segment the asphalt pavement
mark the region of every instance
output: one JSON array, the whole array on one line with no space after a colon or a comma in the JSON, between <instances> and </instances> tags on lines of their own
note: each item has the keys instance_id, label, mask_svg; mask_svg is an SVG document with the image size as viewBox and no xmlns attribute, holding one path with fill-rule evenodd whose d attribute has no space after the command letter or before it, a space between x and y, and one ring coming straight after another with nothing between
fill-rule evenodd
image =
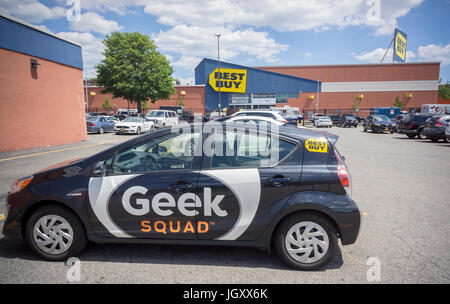
<instances>
[{"instance_id":1,"label":"asphalt pavement","mask_svg":"<svg viewBox=\"0 0 450 304\"><path fill-rule=\"evenodd\" d=\"M378 283L450 283L450 144L426 140L408 139L405 135L363 133L361 128L334 128L325 130L341 136L336 146L345 157L352 176L353 196L363 213L363 223L357 242L349 246L341 246L337 257L323 270L312 272L302 272L291 269L281 263L276 254L251 248L161 245L90 244L80 256L80 283ZM86 142L55 147L47 147L0 154L0 228L3 223L4 200L11 183L15 179L64 160L88 156L134 136L98 135L89 135ZM71 268L63 263L42 261L31 253L23 242L6 239L0 233L0 283L68 283L66 274Z\"/></svg>"}]
</instances>

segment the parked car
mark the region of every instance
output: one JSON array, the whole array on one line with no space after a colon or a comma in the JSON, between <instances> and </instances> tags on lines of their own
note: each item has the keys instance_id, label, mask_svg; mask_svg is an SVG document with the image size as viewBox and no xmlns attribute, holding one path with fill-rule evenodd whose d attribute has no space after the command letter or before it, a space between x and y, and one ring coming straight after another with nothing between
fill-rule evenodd
<instances>
[{"instance_id":1,"label":"parked car","mask_svg":"<svg viewBox=\"0 0 450 304\"><path fill-rule=\"evenodd\" d=\"M108 114L104 112L92 112L87 114L91 115L89 116L108 116Z\"/></svg>"},{"instance_id":2,"label":"parked car","mask_svg":"<svg viewBox=\"0 0 450 304\"><path fill-rule=\"evenodd\" d=\"M157 128L169 126L173 126L179 124L179 119L177 114L175 111L165 110L150 110L145 116L146 119L153 121L154 124Z\"/></svg>"},{"instance_id":3,"label":"parked car","mask_svg":"<svg viewBox=\"0 0 450 304\"><path fill-rule=\"evenodd\" d=\"M235 117L236 116L255 116L268 117L279 121L285 123L287 123L287 121L279 112L275 111L254 110L253 110L249 110L247 111L243 111L237 112L231 115L231 116Z\"/></svg>"},{"instance_id":4,"label":"parked car","mask_svg":"<svg viewBox=\"0 0 450 304\"><path fill-rule=\"evenodd\" d=\"M155 128L154 122L146 119L145 118L133 117L129 117L120 122L116 123L115 129L114 129L116 134L139 134L150 131L153 131Z\"/></svg>"},{"instance_id":5,"label":"parked car","mask_svg":"<svg viewBox=\"0 0 450 304\"><path fill-rule=\"evenodd\" d=\"M444 116L434 116L425 121L424 128L422 134L429 139L434 142L438 141L442 139L445 141L448 141L445 132L446 129L450 123L450 115L446 115Z\"/></svg>"},{"instance_id":6,"label":"parked car","mask_svg":"<svg viewBox=\"0 0 450 304\"><path fill-rule=\"evenodd\" d=\"M80 254L89 241L99 243L195 244L200 245L249 246L269 250L273 245L281 260L291 267L302 270L313 270L323 267L338 255L339 238L342 245L354 244L358 236L361 220L360 211L350 195L351 178L343 159L335 147L338 136L305 129L283 127L275 134L260 133L257 128L224 128L224 148L239 147L230 153L193 153L211 141L212 131L201 124L186 125L176 133L164 128L109 148L90 157L58 165L15 181L6 199L6 211L3 228L3 235L10 238L24 239L35 254L46 260L63 261ZM274 150L253 156L253 143L264 142Z\"/></svg>"},{"instance_id":7,"label":"parked car","mask_svg":"<svg viewBox=\"0 0 450 304\"><path fill-rule=\"evenodd\" d=\"M449 123L446 128L445 133L447 140L447 142L450 141L450 123Z\"/></svg>"},{"instance_id":8,"label":"parked car","mask_svg":"<svg viewBox=\"0 0 450 304\"><path fill-rule=\"evenodd\" d=\"M106 116L91 116L86 119L87 131L89 133L97 133L102 134L106 132L114 132L114 121L110 119Z\"/></svg>"},{"instance_id":9,"label":"parked car","mask_svg":"<svg viewBox=\"0 0 450 304\"><path fill-rule=\"evenodd\" d=\"M331 120L333 125L337 126L339 123L341 119L341 116L337 114L330 114L332 115L327 115L329 116Z\"/></svg>"},{"instance_id":10,"label":"parked car","mask_svg":"<svg viewBox=\"0 0 450 304\"><path fill-rule=\"evenodd\" d=\"M117 119L117 120L122 121L127 118L127 115L121 114L117 114L113 116Z\"/></svg>"},{"instance_id":11,"label":"parked car","mask_svg":"<svg viewBox=\"0 0 450 304\"><path fill-rule=\"evenodd\" d=\"M374 133L380 133L387 132L394 133L394 128L392 123L389 118L383 115L369 115L363 125L363 131L366 132L370 130Z\"/></svg>"},{"instance_id":12,"label":"parked car","mask_svg":"<svg viewBox=\"0 0 450 304\"><path fill-rule=\"evenodd\" d=\"M324 116L324 114L316 113L312 115L310 120L312 124L313 123L314 125L315 120L322 116Z\"/></svg>"},{"instance_id":13,"label":"parked car","mask_svg":"<svg viewBox=\"0 0 450 304\"><path fill-rule=\"evenodd\" d=\"M343 116L342 114L340 121L338 122L338 126L341 127L355 127L355 129L358 125L358 120L357 120L355 115L351 114L344 114Z\"/></svg>"},{"instance_id":14,"label":"parked car","mask_svg":"<svg viewBox=\"0 0 450 304\"><path fill-rule=\"evenodd\" d=\"M424 124L427 119L431 117L431 115L414 114L406 116L402 119L399 125L397 125L397 132L401 134L405 134L411 139L416 137L420 139L425 139L425 136L421 133L423 133Z\"/></svg>"},{"instance_id":15,"label":"parked car","mask_svg":"<svg viewBox=\"0 0 450 304\"><path fill-rule=\"evenodd\" d=\"M332 121L329 116L321 116L317 118L316 118L314 122L315 127L323 127L332 128Z\"/></svg>"},{"instance_id":16,"label":"parked car","mask_svg":"<svg viewBox=\"0 0 450 304\"><path fill-rule=\"evenodd\" d=\"M270 117L260 116L255 116L240 115L236 116L228 116L219 118L214 121L221 122L226 122L224 121L233 122L241 122L246 123L251 122L258 123L269 123L274 124L278 126L282 126L287 125L287 123L276 120Z\"/></svg>"}]
</instances>

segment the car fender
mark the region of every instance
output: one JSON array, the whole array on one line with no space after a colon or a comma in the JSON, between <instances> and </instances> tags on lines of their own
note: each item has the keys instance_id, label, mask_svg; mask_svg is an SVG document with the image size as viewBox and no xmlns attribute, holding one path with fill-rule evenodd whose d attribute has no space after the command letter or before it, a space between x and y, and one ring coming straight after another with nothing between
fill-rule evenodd
<instances>
[{"instance_id":1,"label":"car fender","mask_svg":"<svg viewBox=\"0 0 450 304\"><path fill-rule=\"evenodd\" d=\"M268 227L263 235L264 241L268 247L274 232L278 225L288 216L297 212L306 211L311 211L320 213L327 217L335 227L343 245L350 244L356 240L360 225L360 212L355 203L348 195L321 191L303 191L292 194L286 204L281 208Z\"/></svg>"}]
</instances>

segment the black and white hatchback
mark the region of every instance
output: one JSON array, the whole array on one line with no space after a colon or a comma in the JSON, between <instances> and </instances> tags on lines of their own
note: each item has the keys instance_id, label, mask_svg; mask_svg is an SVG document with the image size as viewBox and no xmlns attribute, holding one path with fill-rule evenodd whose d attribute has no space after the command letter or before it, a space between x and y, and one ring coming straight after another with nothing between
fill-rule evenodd
<instances>
[{"instance_id":1,"label":"black and white hatchback","mask_svg":"<svg viewBox=\"0 0 450 304\"><path fill-rule=\"evenodd\" d=\"M350 177L346 167L335 146L337 135L287 127L249 123L216 123L182 125L162 129L130 140L88 158L59 164L14 182L6 203L6 217L3 232L5 236L24 238L35 253L48 260L63 260L79 254L88 242L158 243L251 246L269 250L273 245L283 261L292 267L303 270L314 270L326 264L335 256L339 238L344 246L355 242L360 228L360 212L350 196Z\"/></svg>"}]
</instances>

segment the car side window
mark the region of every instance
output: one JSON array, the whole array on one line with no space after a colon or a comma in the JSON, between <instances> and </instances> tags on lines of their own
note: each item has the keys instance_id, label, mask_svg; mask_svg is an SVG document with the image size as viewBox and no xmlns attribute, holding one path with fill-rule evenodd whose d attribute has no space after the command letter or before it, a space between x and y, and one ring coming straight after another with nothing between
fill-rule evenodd
<instances>
[{"instance_id":1,"label":"car side window","mask_svg":"<svg viewBox=\"0 0 450 304\"><path fill-rule=\"evenodd\" d=\"M173 170L190 169L192 166L195 148L200 137L198 132L193 133L171 134L158 137L137 145L118 152L114 161L112 172L115 175L141 173L166 170Z\"/></svg>"},{"instance_id":2,"label":"car side window","mask_svg":"<svg viewBox=\"0 0 450 304\"><path fill-rule=\"evenodd\" d=\"M223 146L216 151L221 151L224 153L214 153L211 158L210 167L215 168L252 167L270 167L275 165L281 161L298 146L288 141L276 138L272 138L268 135L253 133L239 133L232 130L224 130L224 135L221 139L220 135L214 143Z\"/></svg>"}]
</instances>

